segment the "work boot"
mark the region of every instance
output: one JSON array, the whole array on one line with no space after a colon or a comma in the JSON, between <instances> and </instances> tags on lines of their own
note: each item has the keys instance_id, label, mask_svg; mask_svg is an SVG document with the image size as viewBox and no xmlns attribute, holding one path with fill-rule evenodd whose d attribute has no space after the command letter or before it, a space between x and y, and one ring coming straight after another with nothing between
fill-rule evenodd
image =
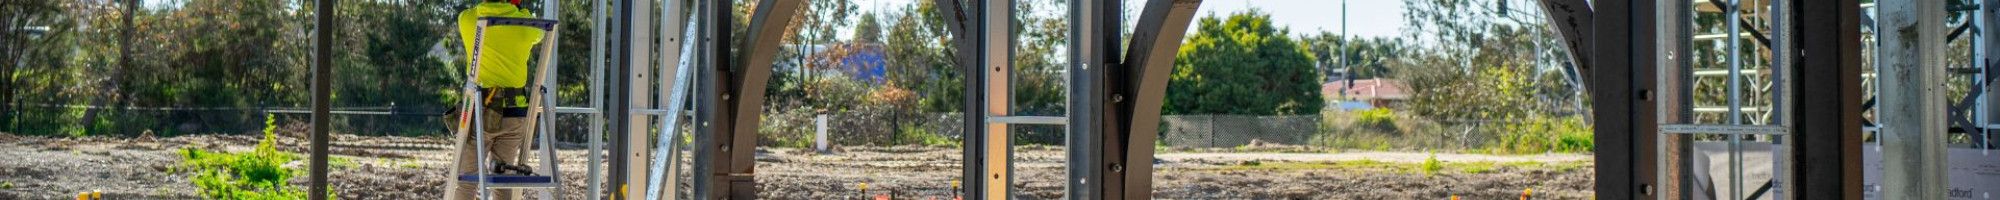
<instances>
[{"instance_id":1,"label":"work boot","mask_svg":"<svg viewBox=\"0 0 2000 200\"><path fill-rule=\"evenodd\" d=\"M492 174L511 175L518 175L531 176L535 174L530 167L523 165L507 165L503 163L495 163L495 165L492 169L494 170Z\"/></svg>"}]
</instances>

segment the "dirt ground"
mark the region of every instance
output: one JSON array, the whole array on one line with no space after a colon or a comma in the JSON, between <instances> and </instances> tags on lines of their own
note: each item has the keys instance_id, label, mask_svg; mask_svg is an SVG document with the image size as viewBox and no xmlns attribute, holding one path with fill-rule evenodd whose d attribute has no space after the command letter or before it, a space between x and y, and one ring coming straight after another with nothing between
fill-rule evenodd
<instances>
[{"instance_id":1,"label":"dirt ground","mask_svg":"<svg viewBox=\"0 0 2000 200\"><path fill-rule=\"evenodd\" d=\"M1290 151L1236 150L1169 151L1160 154L1154 175L1154 197L1162 199L1447 199L1454 194L1465 199L1516 199L1528 188L1537 199L1589 199L1592 176L1588 155L1499 156L1456 154L1434 154L1441 164L1437 170L1419 170L1432 153L1366 152L1319 153ZM180 160L174 150L189 146L244 152L254 146L259 136L210 135L163 138L47 138L0 134L0 199L70 199L79 191L102 191L107 199L198 199L197 192L186 180L192 175L172 170ZM892 194L895 199L951 199L951 181L960 177L958 149L950 148L901 146L897 147L849 147L825 154L800 149L760 148L756 170L760 197L767 199L850 199ZM336 136L332 178L334 190L343 199L439 199L449 166L449 141L436 138L375 137ZM1054 199L1063 197L1064 154L1060 147L1017 146L1015 183L1020 199ZM562 175L566 182L564 199L582 199L585 150L561 149ZM281 142L288 152L303 150L303 142L294 138ZM294 185L305 185L302 173L292 181ZM860 183L868 183L866 194L858 188ZM302 169L304 160L288 165Z\"/></svg>"}]
</instances>

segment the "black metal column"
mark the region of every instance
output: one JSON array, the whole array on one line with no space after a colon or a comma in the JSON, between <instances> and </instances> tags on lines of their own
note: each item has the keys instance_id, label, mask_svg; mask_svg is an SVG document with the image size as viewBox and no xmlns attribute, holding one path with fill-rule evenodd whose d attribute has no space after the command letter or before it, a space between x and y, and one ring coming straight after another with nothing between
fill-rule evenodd
<instances>
[{"instance_id":1,"label":"black metal column","mask_svg":"<svg viewBox=\"0 0 2000 200\"><path fill-rule=\"evenodd\" d=\"M801 6L803 0L760 0L753 11L744 43L740 46L731 44L733 4L730 0L714 0L705 2L699 9L705 9L703 18L711 20L699 24L703 35L700 43L697 88L695 126L696 137L694 171L694 197L698 199L756 199L754 176L754 154L757 143L756 131L759 125L767 86L775 56L787 27ZM736 53L742 53L738 61Z\"/></svg>"},{"instance_id":2,"label":"black metal column","mask_svg":"<svg viewBox=\"0 0 2000 200\"><path fill-rule=\"evenodd\" d=\"M967 4L958 0L933 0L939 13L952 37L952 48L955 57L954 61L962 78L964 94L963 121L964 130L961 137L962 157L962 173L959 181L963 183L962 196L977 199L984 196L985 183L977 180L986 173L979 166L985 163L984 152L980 147L984 142L982 135L986 133L985 125L986 117L980 111L986 103L985 93L978 89L983 86L984 77L976 56L982 54L976 43L979 39L977 34L983 32L978 24L972 19L975 13L967 10L984 10L975 6L968 8ZM979 5L976 2L970 5Z\"/></svg>"},{"instance_id":3,"label":"black metal column","mask_svg":"<svg viewBox=\"0 0 2000 200\"><path fill-rule=\"evenodd\" d=\"M1797 74L1790 84L1795 85L1795 106L1790 119L1796 120L1791 153L1794 169L1785 175L1794 181L1786 181L1788 190L1803 192L1787 193L1787 199L1860 199L1862 192L1861 154L1862 100L1861 96L1860 11L1858 0L1790 0L1794 6L1785 13L1796 13L1794 36L1786 38L1798 44L1797 65L1784 66Z\"/></svg>"},{"instance_id":4,"label":"black metal column","mask_svg":"<svg viewBox=\"0 0 2000 200\"><path fill-rule=\"evenodd\" d=\"M1173 61L1189 25L1202 0L1151 0L1146 2L1136 24L1129 50L1121 60L1119 51L1122 4L1102 2L1073 2L1073 42L1076 64L1072 64L1070 130L1073 143L1069 183L1073 197L1080 199L1150 199L1153 153L1168 76L1173 67Z\"/></svg>"},{"instance_id":5,"label":"black metal column","mask_svg":"<svg viewBox=\"0 0 2000 200\"><path fill-rule=\"evenodd\" d=\"M628 138L632 116L632 98L629 90L632 81L628 77L632 73L629 61L634 56L630 51L633 41L623 41L632 38L632 32L628 30L644 22L634 22L631 13L641 9L632 9L633 0L615 0L612 6L616 9L616 18L611 20L612 27L607 30L610 34L611 64L606 65L609 72L604 74L605 91L611 91L604 98L608 100L600 112L605 116L605 132L610 134L609 163L609 177L605 183L613 186L606 189L612 194L612 199L628 199L624 191L628 190L627 179L632 171L626 167L628 162L644 162L622 159L634 151L627 141L636 140L643 140L643 138Z\"/></svg>"},{"instance_id":6,"label":"black metal column","mask_svg":"<svg viewBox=\"0 0 2000 200\"><path fill-rule=\"evenodd\" d=\"M1117 133L1117 120L1109 117L1121 116L1115 107L1108 107L1105 91L1107 86L1127 81L1110 79L1107 75L1113 71L1127 71L1120 65L1119 49L1122 45L1121 33L1122 27L1122 1L1070 1L1071 41L1071 62L1069 80L1068 135L1068 195L1077 199L1097 199L1113 196L1106 189L1120 186L1107 185L1105 174L1096 166L1105 166L1106 141L1112 141L1112 133Z\"/></svg>"},{"instance_id":7,"label":"black metal column","mask_svg":"<svg viewBox=\"0 0 2000 200\"><path fill-rule=\"evenodd\" d=\"M1658 129L1656 98L1654 94L1658 49L1654 47L1658 34L1656 1L1652 0L1633 0L1629 1L1597 1L1592 8L1588 46L1582 53L1589 63L1579 63L1579 69L1590 77L1588 88L1594 102L1593 111L1594 137L1597 142L1595 152L1596 194L1603 199L1655 199L1656 134Z\"/></svg>"},{"instance_id":8,"label":"black metal column","mask_svg":"<svg viewBox=\"0 0 2000 200\"><path fill-rule=\"evenodd\" d=\"M317 0L315 15L317 25L314 29L315 42L314 61L312 68L312 94L311 98L312 112L310 117L311 125L311 142L309 164L309 176L308 199L323 200L328 198L329 191L328 176L328 154L329 144L331 81L333 62L335 34L333 30L338 29L336 8L338 4L338 0Z\"/></svg>"},{"instance_id":9,"label":"black metal column","mask_svg":"<svg viewBox=\"0 0 2000 200\"><path fill-rule=\"evenodd\" d=\"M699 77L696 82L694 129L696 133L692 169L693 199L719 199L729 194L729 182L734 181L724 170L730 169L734 162L735 157L729 155L727 151L733 150L733 146L727 146L735 141L734 126L728 124L735 114L734 110L724 106L734 103L720 98L734 88L727 88L735 78L731 72L731 27L734 23L733 14L733 0L705 0L695 9L705 9L701 13L704 20L698 25L701 36L696 58L699 64L694 66Z\"/></svg>"}]
</instances>

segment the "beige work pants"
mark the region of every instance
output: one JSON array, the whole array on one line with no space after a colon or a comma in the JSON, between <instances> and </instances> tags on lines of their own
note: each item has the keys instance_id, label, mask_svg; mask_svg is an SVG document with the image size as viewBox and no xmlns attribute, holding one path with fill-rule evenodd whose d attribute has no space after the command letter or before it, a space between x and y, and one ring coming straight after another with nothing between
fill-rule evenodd
<instances>
[{"instance_id":1,"label":"beige work pants","mask_svg":"<svg viewBox=\"0 0 2000 200\"><path fill-rule=\"evenodd\" d=\"M528 131L530 120L526 117L503 117L499 110L487 109L481 109L482 120L484 127L487 152L490 160L513 165L519 165L517 158ZM477 156L473 150L476 141L471 139L476 134L468 134L458 138L463 146L459 146L456 174L451 176L452 182L457 182L455 199L464 200L471 200L478 192L477 183L456 181L458 175L476 174L481 166L491 166L493 162L483 161L477 161ZM519 192L513 189L503 189L492 193L497 200L517 199ZM489 173L494 169L488 169Z\"/></svg>"}]
</instances>

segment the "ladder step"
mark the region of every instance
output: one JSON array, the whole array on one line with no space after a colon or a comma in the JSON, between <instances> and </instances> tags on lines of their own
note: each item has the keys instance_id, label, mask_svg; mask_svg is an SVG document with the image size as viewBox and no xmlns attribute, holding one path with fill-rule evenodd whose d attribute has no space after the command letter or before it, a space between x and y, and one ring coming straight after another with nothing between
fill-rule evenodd
<instances>
[{"instance_id":1,"label":"ladder step","mask_svg":"<svg viewBox=\"0 0 2000 200\"><path fill-rule=\"evenodd\" d=\"M487 175L486 180L487 188L553 188L558 186L555 182L553 177L549 176L535 176L513 175ZM459 175L458 180L462 182L478 182L480 176L476 175Z\"/></svg>"}]
</instances>

